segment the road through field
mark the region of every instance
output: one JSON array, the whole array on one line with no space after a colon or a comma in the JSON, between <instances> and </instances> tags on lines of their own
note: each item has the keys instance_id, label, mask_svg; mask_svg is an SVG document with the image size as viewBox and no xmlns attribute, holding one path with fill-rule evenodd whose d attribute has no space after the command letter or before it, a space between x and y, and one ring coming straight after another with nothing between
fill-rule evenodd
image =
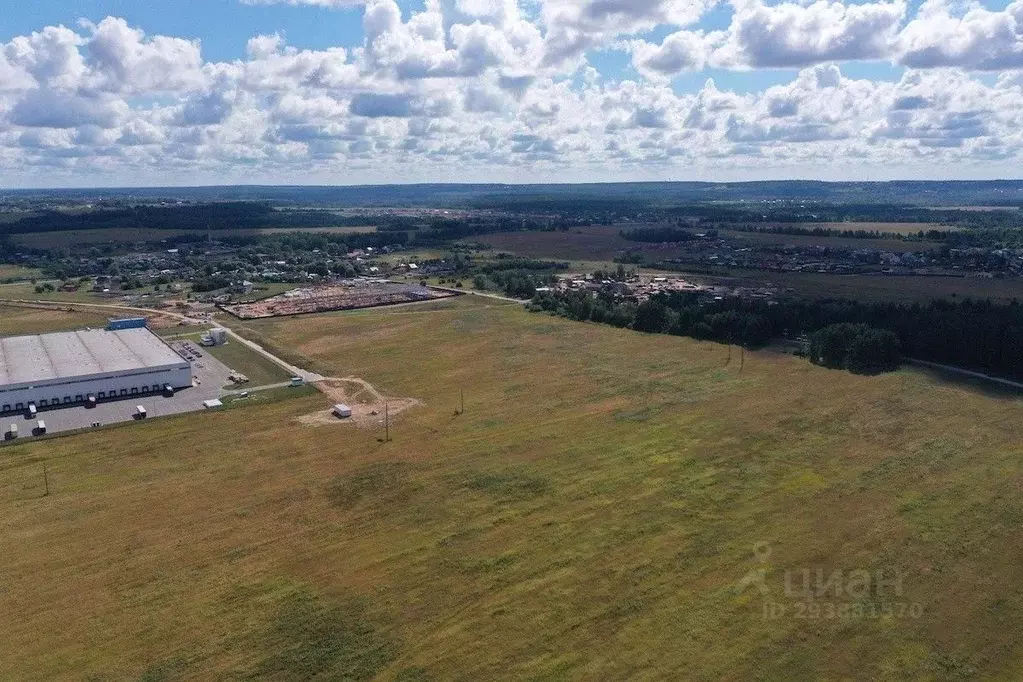
<instances>
[{"instance_id":1,"label":"road through field","mask_svg":"<svg viewBox=\"0 0 1023 682\"><path fill-rule=\"evenodd\" d=\"M434 285L432 287L440 290L452 292L460 294L465 294L477 296L514 303L525 304L529 302L528 300L517 299L491 293L475 290L466 291L462 289L452 288Z\"/></svg>"}]
</instances>

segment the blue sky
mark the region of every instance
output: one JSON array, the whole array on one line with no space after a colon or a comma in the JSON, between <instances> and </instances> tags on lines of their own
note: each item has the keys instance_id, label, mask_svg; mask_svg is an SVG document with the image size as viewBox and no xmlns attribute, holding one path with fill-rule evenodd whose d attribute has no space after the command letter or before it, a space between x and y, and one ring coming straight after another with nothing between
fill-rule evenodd
<instances>
[{"instance_id":1,"label":"blue sky","mask_svg":"<svg viewBox=\"0 0 1023 682\"><path fill-rule=\"evenodd\" d=\"M801 2L672 0L266 0L48 0L8 3L0 29L0 186L218 182L391 182L451 179L506 181L906 177L1015 177L1023 155L1023 0L968 5L952 0L921 1L879 0Z\"/></svg>"},{"instance_id":2,"label":"blue sky","mask_svg":"<svg viewBox=\"0 0 1023 682\"><path fill-rule=\"evenodd\" d=\"M279 5L246 5L234 0L47 0L24 2L13 0L4 10L4 18L0 25L0 39L7 40L17 35L28 34L44 26L63 24L72 27L80 18L97 22L108 16L121 17L150 34L163 34L201 40L205 60L219 61L243 58L248 38L260 34L285 33L290 44L300 48L323 49L338 45L356 45L362 41L361 8L341 10L320 7ZM422 3L401 3L412 7Z\"/></svg>"},{"instance_id":3,"label":"blue sky","mask_svg":"<svg viewBox=\"0 0 1023 682\"><path fill-rule=\"evenodd\" d=\"M44 0L40 2L17 2L5 9L4 19L0 26L0 41L27 34L49 25L75 26L82 19L96 23L108 16L120 17L149 34L161 34L201 40L203 58L210 61L225 61L244 58L247 40L256 35L282 32L290 45L300 49L322 50L335 46L358 46L364 38L361 7L341 9L305 5L271 4L250 5L233 0ZM712 69L704 73L690 73L676 79L674 85L678 92L696 91L710 76L721 87L747 92L790 80L797 70L788 69L740 73ZM627 52L610 48L590 50L588 60L608 79L637 77ZM722 2L705 14L694 27L705 30L726 30L732 15L731 5ZM858 77L897 79L903 69L876 62L857 65ZM672 32L672 26L661 26L638 34L643 39L658 43ZM425 0L397 0L405 18L425 7ZM1003 8L1008 2L1004 1L984 4L993 8Z\"/></svg>"}]
</instances>

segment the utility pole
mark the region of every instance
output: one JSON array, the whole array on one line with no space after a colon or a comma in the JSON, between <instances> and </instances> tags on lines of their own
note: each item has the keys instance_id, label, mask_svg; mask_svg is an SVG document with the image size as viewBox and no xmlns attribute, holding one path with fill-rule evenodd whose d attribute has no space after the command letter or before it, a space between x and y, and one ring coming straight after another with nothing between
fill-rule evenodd
<instances>
[{"instance_id":1,"label":"utility pole","mask_svg":"<svg viewBox=\"0 0 1023 682\"><path fill-rule=\"evenodd\" d=\"M390 442L389 433L389 409L388 404L389 403L385 402L385 442Z\"/></svg>"},{"instance_id":2,"label":"utility pole","mask_svg":"<svg viewBox=\"0 0 1023 682\"><path fill-rule=\"evenodd\" d=\"M44 486L44 497L49 495L48 478L48 474L47 467L45 462L43 462Z\"/></svg>"},{"instance_id":3,"label":"utility pole","mask_svg":"<svg viewBox=\"0 0 1023 682\"><path fill-rule=\"evenodd\" d=\"M740 374L744 368L744 364L745 348L743 344L741 347L741 351Z\"/></svg>"},{"instance_id":4,"label":"utility pole","mask_svg":"<svg viewBox=\"0 0 1023 682\"><path fill-rule=\"evenodd\" d=\"M459 414L464 414L465 409L464 404L464 390L460 392L460 410Z\"/></svg>"}]
</instances>

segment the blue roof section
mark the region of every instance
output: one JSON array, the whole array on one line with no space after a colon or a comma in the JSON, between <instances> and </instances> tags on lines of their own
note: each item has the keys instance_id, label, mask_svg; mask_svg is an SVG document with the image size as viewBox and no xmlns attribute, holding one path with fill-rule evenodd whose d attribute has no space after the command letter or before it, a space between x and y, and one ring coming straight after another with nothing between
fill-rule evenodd
<instances>
[{"instance_id":1,"label":"blue roof section","mask_svg":"<svg viewBox=\"0 0 1023 682\"><path fill-rule=\"evenodd\" d=\"M115 319L111 318L107 327L107 331L114 331L132 329L147 328L147 320L143 317L136 317L134 318L127 318Z\"/></svg>"}]
</instances>

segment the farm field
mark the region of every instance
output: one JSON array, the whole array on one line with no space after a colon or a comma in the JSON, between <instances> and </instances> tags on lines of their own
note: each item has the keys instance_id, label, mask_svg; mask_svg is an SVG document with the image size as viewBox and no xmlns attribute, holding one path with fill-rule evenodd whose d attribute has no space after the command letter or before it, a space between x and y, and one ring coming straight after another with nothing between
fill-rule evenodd
<instances>
[{"instance_id":1,"label":"farm field","mask_svg":"<svg viewBox=\"0 0 1023 682\"><path fill-rule=\"evenodd\" d=\"M467 241L481 243L519 256L535 258L546 258L579 261L611 261L618 253L627 249L642 246L638 243L626 240L619 235L619 227L582 227L568 231L544 232L516 232L498 233L473 237Z\"/></svg>"},{"instance_id":2,"label":"farm field","mask_svg":"<svg viewBox=\"0 0 1023 682\"><path fill-rule=\"evenodd\" d=\"M14 281L19 280L25 280L41 276L41 271L34 268L30 268L14 265L0 263L0 282Z\"/></svg>"},{"instance_id":3,"label":"farm field","mask_svg":"<svg viewBox=\"0 0 1023 682\"><path fill-rule=\"evenodd\" d=\"M809 229L820 228L853 232L863 230L915 235L922 230L926 232L930 230L945 231L956 231L961 228L937 223L911 223L889 222L826 222L824 223L792 223L788 225Z\"/></svg>"},{"instance_id":4,"label":"farm field","mask_svg":"<svg viewBox=\"0 0 1023 682\"><path fill-rule=\"evenodd\" d=\"M95 327L105 327L108 322L108 316L86 312L30 308L0 304L0 336L45 333L80 329L88 326Z\"/></svg>"},{"instance_id":5,"label":"farm field","mask_svg":"<svg viewBox=\"0 0 1023 682\"><path fill-rule=\"evenodd\" d=\"M92 303L107 303L116 302L121 299L122 292L110 294L102 294L91 291L87 285L77 291L65 292L66 291L35 292L35 286L30 283L17 283L9 285L0 286L0 298L16 300L34 301L38 300L42 301ZM48 281L55 286L59 286L60 282L55 280Z\"/></svg>"},{"instance_id":6,"label":"farm field","mask_svg":"<svg viewBox=\"0 0 1023 682\"><path fill-rule=\"evenodd\" d=\"M1023 300L1023 280L1017 278L991 279L978 277L835 275L820 273L751 272L738 269L721 269L721 275L695 274L686 276L693 281L734 286L753 287L770 286L784 290L791 295L812 298L846 298L867 301L891 301L926 302L936 298L970 298L1000 301Z\"/></svg>"},{"instance_id":7,"label":"farm field","mask_svg":"<svg viewBox=\"0 0 1023 682\"><path fill-rule=\"evenodd\" d=\"M930 241L904 241L897 239L864 239L849 237L836 237L805 235L793 235L732 231L726 230L722 233L727 236L752 243L803 246L826 246L856 249L873 249L901 253L933 250L940 247L941 243Z\"/></svg>"},{"instance_id":8,"label":"farm field","mask_svg":"<svg viewBox=\"0 0 1023 682\"><path fill-rule=\"evenodd\" d=\"M0 677L7 679L366 679L399 680L557 679L857 679L1014 678L1020 670L1023 562L1019 399L995 398L909 370L870 379L826 370L775 352L748 353L742 373L719 345L576 323L465 298L417 311L397 309L250 322L247 326L344 376L360 376L388 396L418 398L423 404L396 418L387 444L381 430L347 425L305 426L295 419L326 408L325 397L311 396L0 448L0 550L5 559L0 605ZM901 590L860 594L845 617L814 616L784 591L784 571L898 571ZM737 587L762 568L765 592ZM51 495L42 498L41 462L48 465ZM849 599L824 596L813 603L850 606ZM766 602L788 609L780 617L765 617ZM464 389L466 413L455 416Z\"/></svg>"},{"instance_id":9,"label":"farm field","mask_svg":"<svg viewBox=\"0 0 1023 682\"><path fill-rule=\"evenodd\" d=\"M499 233L474 237L468 241L477 242L524 257L559 259L563 260L609 262L620 252L627 250L643 252L649 259L660 260L673 257L680 249L672 244L647 244L626 240L618 234L625 227L642 227L637 225L627 226L576 227L568 231L546 232L519 232ZM725 230L724 234L737 239L764 244L786 244L810 246L825 245L853 248L869 248L900 252L928 250L941 246L935 242L908 242L895 239L858 239L850 237L823 237L807 235L788 235ZM848 226L852 229L867 229L864 224L821 224L821 227ZM876 224L875 229L888 224ZM931 227L925 224L917 227Z\"/></svg>"}]
</instances>

